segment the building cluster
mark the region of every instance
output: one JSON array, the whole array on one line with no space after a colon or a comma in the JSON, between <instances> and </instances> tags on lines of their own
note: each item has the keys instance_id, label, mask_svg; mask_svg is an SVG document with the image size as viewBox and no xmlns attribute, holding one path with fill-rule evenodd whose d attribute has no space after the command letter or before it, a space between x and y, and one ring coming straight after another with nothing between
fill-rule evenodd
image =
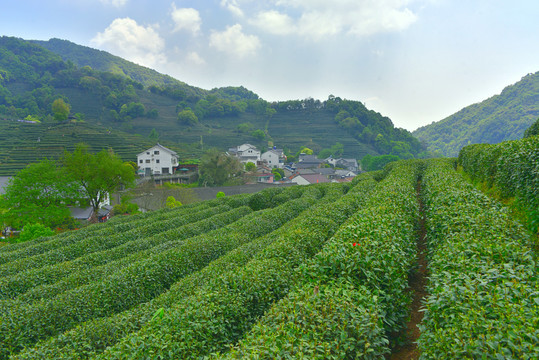
<instances>
[{"instance_id":1,"label":"building cluster","mask_svg":"<svg viewBox=\"0 0 539 360\"><path fill-rule=\"evenodd\" d=\"M314 155L300 154L297 162L289 164L283 150L275 147L263 153L254 146L250 144L243 144L228 150L228 155L237 157L241 163L246 164L250 162L256 165L257 171L253 176L256 182L271 183L275 182L275 176L272 170L276 168L283 170L284 176L279 182L290 182L302 185L329 182L339 182L350 181L360 172L360 168L356 159L335 158L319 159Z\"/></svg>"}]
</instances>

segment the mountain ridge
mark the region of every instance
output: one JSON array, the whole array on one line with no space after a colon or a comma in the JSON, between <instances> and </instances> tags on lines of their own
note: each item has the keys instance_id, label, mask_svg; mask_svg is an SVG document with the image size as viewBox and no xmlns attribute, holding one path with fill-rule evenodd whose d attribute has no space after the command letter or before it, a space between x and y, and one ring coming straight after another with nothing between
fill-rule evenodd
<instances>
[{"instance_id":1,"label":"mountain ridge","mask_svg":"<svg viewBox=\"0 0 539 360\"><path fill-rule=\"evenodd\" d=\"M539 116L539 72L527 74L519 81L504 88L500 94L496 94L485 100L468 106L453 114L441 120L419 128L411 133L426 144L429 151L438 153L445 156L457 156L461 148L472 143L498 143L503 141L521 139L525 131Z\"/></svg>"}]
</instances>

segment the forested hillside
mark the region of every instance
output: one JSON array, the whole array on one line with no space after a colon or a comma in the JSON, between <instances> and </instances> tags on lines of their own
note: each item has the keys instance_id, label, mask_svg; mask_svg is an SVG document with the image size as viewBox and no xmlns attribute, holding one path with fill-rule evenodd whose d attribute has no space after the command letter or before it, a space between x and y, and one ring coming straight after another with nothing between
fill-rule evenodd
<instances>
[{"instance_id":1,"label":"forested hillside","mask_svg":"<svg viewBox=\"0 0 539 360\"><path fill-rule=\"evenodd\" d=\"M9 120L28 119L37 127L50 126L66 120L83 122L104 128L105 132L110 129L174 144L179 148L190 148L190 157L199 157L204 150L213 147L224 150L248 141L263 150L272 143L294 154L304 145L317 152L341 143L345 157L361 158L367 154L375 155L389 154L404 158L420 157L425 155L423 146L408 131L395 128L390 119L368 109L360 102L331 96L325 101L309 99L269 103L244 87L229 87L205 90L189 86L178 81L171 81L149 70L115 58L111 55L57 40L46 43L69 61L35 43L4 36L0 41L0 117ZM6 158L8 151L12 154L28 144L16 143L22 134L11 133L13 140L8 148L0 146L0 158ZM62 100L66 113L53 110L52 105L58 99ZM100 71L101 66L114 72ZM94 69L91 64L97 65L99 69Z\"/></svg>"},{"instance_id":2,"label":"forested hillside","mask_svg":"<svg viewBox=\"0 0 539 360\"><path fill-rule=\"evenodd\" d=\"M426 143L429 150L447 156L456 157L463 146L479 143L488 143L492 144L510 140L522 139L524 132L539 116L539 72L532 74L528 74L518 82L505 88L501 94L492 97L480 103L471 105L442 120L420 128L413 132L414 136Z\"/></svg>"}]
</instances>

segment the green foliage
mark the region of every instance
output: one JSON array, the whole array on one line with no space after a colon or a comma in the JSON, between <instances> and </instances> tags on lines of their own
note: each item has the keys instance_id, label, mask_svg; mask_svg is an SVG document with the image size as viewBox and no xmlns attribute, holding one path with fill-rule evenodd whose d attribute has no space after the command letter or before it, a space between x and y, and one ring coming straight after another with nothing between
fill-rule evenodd
<instances>
[{"instance_id":1,"label":"green foliage","mask_svg":"<svg viewBox=\"0 0 539 360\"><path fill-rule=\"evenodd\" d=\"M145 113L145 108L143 104L136 102L131 102L128 104L124 104L121 106L120 113L120 118L124 120L140 117L143 117Z\"/></svg>"},{"instance_id":2,"label":"green foliage","mask_svg":"<svg viewBox=\"0 0 539 360\"><path fill-rule=\"evenodd\" d=\"M178 113L178 121L184 124L191 126L195 125L198 123L198 119L194 112L190 109L185 109Z\"/></svg>"},{"instance_id":3,"label":"green foliage","mask_svg":"<svg viewBox=\"0 0 539 360\"><path fill-rule=\"evenodd\" d=\"M52 103L52 111L54 115L54 119L58 121L66 121L70 112L70 105L66 103L63 99L59 98Z\"/></svg>"},{"instance_id":4,"label":"green foliage","mask_svg":"<svg viewBox=\"0 0 539 360\"><path fill-rule=\"evenodd\" d=\"M221 191L220 191L216 194L216 198L220 198L225 197L225 193Z\"/></svg>"},{"instance_id":5,"label":"green foliage","mask_svg":"<svg viewBox=\"0 0 539 360\"><path fill-rule=\"evenodd\" d=\"M159 135L155 128L152 128L152 129L148 137L150 139L156 141L159 139Z\"/></svg>"},{"instance_id":6,"label":"green foliage","mask_svg":"<svg viewBox=\"0 0 539 360\"><path fill-rule=\"evenodd\" d=\"M400 160L399 156L393 155L382 155L378 156L366 155L361 161L361 166L364 171L375 171L383 169L387 164Z\"/></svg>"},{"instance_id":7,"label":"green foliage","mask_svg":"<svg viewBox=\"0 0 539 360\"><path fill-rule=\"evenodd\" d=\"M8 210L0 215L0 221L15 228L21 228L25 225L39 223L52 228L61 227L69 222L70 213L66 205L76 203L80 198L77 186L72 183L68 174L53 161L45 159L37 163L31 164L24 169L18 172L16 176L10 179L4 195L1 199L0 207Z\"/></svg>"},{"instance_id":8,"label":"green foliage","mask_svg":"<svg viewBox=\"0 0 539 360\"><path fill-rule=\"evenodd\" d=\"M166 200L166 208L172 209L177 207L182 206L182 204L181 202L176 200L173 196L168 196Z\"/></svg>"},{"instance_id":9,"label":"green foliage","mask_svg":"<svg viewBox=\"0 0 539 360\"><path fill-rule=\"evenodd\" d=\"M425 302L424 316L418 345L423 357L440 359L459 358L481 359L512 358L538 358L537 338L539 333L537 265L528 243L528 236L522 227L512 220L500 205L475 189L455 172L451 162L430 161L425 173L423 192L426 219L430 277L427 290L429 295Z\"/></svg>"},{"instance_id":10,"label":"green foliage","mask_svg":"<svg viewBox=\"0 0 539 360\"><path fill-rule=\"evenodd\" d=\"M466 107L458 112L442 120L420 128L412 132L416 137L427 144L429 151L452 157L457 157L460 149L469 144L486 143L492 144L510 140L516 140L521 138L525 131L539 117L539 72L525 76L518 82L503 89L501 93L479 103Z\"/></svg>"},{"instance_id":11,"label":"green foliage","mask_svg":"<svg viewBox=\"0 0 539 360\"><path fill-rule=\"evenodd\" d=\"M96 212L107 196L121 186L128 187L133 185L135 178L135 171L129 163L124 162L111 150L102 150L96 154L90 153L86 144L79 144L73 153L65 152L63 160L63 164L70 178L79 186L85 197Z\"/></svg>"},{"instance_id":12,"label":"green foliage","mask_svg":"<svg viewBox=\"0 0 539 360\"><path fill-rule=\"evenodd\" d=\"M539 227L539 195L537 191L539 187L539 136L533 136L519 140L504 142L496 145L480 144L466 146L461 150L458 160L459 164L475 183L484 183L487 188L494 188L499 190L499 196L503 199L515 198L519 208L526 214L528 227L537 234Z\"/></svg>"},{"instance_id":13,"label":"green foliage","mask_svg":"<svg viewBox=\"0 0 539 360\"><path fill-rule=\"evenodd\" d=\"M216 149L209 149L203 156L200 163L199 168L200 177L199 182L202 186L208 185L211 186L223 185L230 178L240 174L243 169L243 167L236 157L229 156Z\"/></svg>"},{"instance_id":14,"label":"green foliage","mask_svg":"<svg viewBox=\"0 0 539 360\"><path fill-rule=\"evenodd\" d=\"M252 132L251 131L251 136L255 138L260 141L265 139L266 136L263 130L258 129Z\"/></svg>"},{"instance_id":15,"label":"green foliage","mask_svg":"<svg viewBox=\"0 0 539 360\"><path fill-rule=\"evenodd\" d=\"M539 118L524 132L524 136L525 138L539 135Z\"/></svg>"},{"instance_id":16,"label":"green foliage","mask_svg":"<svg viewBox=\"0 0 539 360\"><path fill-rule=\"evenodd\" d=\"M274 176L274 180L277 181L281 180L284 176L284 170L278 168L274 168L272 169L272 173Z\"/></svg>"},{"instance_id":17,"label":"green foliage","mask_svg":"<svg viewBox=\"0 0 539 360\"><path fill-rule=\"evenodd\" d=\"M253 172L257 170L257 166L252 162L249 162L245 163L245 170L248 172Z\"/></svg>"},{"instance_id":18,"label":"green foliage","mask_svg":"<svg viewBox=\"0 0 539 360\"><path fill-rule=\"evenodd\" d=\"M33 224L26 224L23 228L20 234L18 241L22 242L31 240L43 237L54 235L54 231L48 227L38 223Z\"/></svg>"}]
</instances>

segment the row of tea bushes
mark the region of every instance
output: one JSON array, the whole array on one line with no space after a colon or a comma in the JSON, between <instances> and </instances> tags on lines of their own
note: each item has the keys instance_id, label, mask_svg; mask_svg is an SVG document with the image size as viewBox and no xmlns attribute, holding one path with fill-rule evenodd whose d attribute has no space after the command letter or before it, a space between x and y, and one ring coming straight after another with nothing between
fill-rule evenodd
<instances>
[{"instance_id":1,"label":"row of tea bushes","mask_svg":"<svg viewBox=\"0 0 539 360\"><path fill-rule=\"evenodd\" d=\"M274 306L239 344L228 353L217 357L221 358L272 359L306 358L311 359L350 359L355 358L378 359L388 353L388 335L401 329L408 314L409 297L406 291L408 273L415 259L415 227L419 211L415 188L421 169L421 162L404 162L392 168L384 181L380 182L366 202L365 206L349 219L319 253L301 268L302 276L296 289Z\"/></svg>"},{"instance_id":2,"label":"row of tea bushes","mask_svg":"<svg viewBox=\"0 0 539 360\"><path fill-rule=\"evenodd\" d=\"M194 294L196 290L218 276L235 271L245 265L254 256L277 240L288 233L289 229L293 228L310 216L311 207L305 210L296 218L291 220L280 228L265 236L261 237L243 245L212 262L203 269L179 280L166 292L147 303L141 304L124 312L107 317L94 319L81 324L75 328L58 336L41 342L33 348L27 349L13 358L22 359L88 359L102 352L106 347L114 345L124 337L139 330L142 326L151 320L159 309L166 309L182 301L187 297ZM343 194L344 186L330 185L335 188L331 191L326 190L324 197L318 200L317 190L309 189L303 198L311 197L317 207L328 207Z\"/></svg>"},{"instance_id":3,"label":"row of tea bushes","mask_svg":"<svg viewBox=\"0 0 539 360\"><path fill-rule=\"evenodd\" d=\"M147 224L151 214L152 221L160 221L172 217L177 217L181 214L187 214L216 206L208 202L199 202L201 203L192 204L173 209L169 209L145 213L149 215L139 219L138 215L114 217L106 223L97 224L73 231L69 231L53 236L36 239L31 241L13 244L3 249L0 253L0 265L11 261L18 260L31 256L37 255L69 245L90 237L105 237L113 235L119 232L127 231L140 225ZM125 221L111 221L116 218L120 218Z\"/></svg>"},{"instance_id":4,"label":"row of tea bushes","mask_svg":"<svg viewBox=\"0 0 539 360\"><path fill-rule=\"evenodd\" d=\"M123 339L120 343L108 349L98 358L109 359L130 357L135 358L163 358L184 359L201 358L215 351L222 351L229 344L237 341L274 302L285 296L298 280L298 273L294 270L318 252L339 227L358 209L374 185L374 180L370 179L357 186L332 204L316 207L308 211L308 215L259 253L241 269L208 279L204 285L195 290L195 293L174 306L165 310L136 333Z\"/></svg>"},{"instance_id":5,"label":"row of tea bushes","mask_svg":"<svg viewBox=\"0 0 539 360\"><path fill-rule=\"evenodd\" d=\"M537 264L532 252L527 245L528 237L526 231L509 217L506 210L464 181L452 168L448 162L433 160L425 171L423 193L427 231L429 270L428 295L418 344L424 359L539 359L539 284Z\"/></svg>"},{"instance_id":6,"label":"row of tea bushes","mask_svg":"<svg viewBox=\"0 0 539 360\"><path fill-rule=\"evenodd\" d=\"M29 304L20 303L5 307L0 307L0 342L4 345L0 350L0 360L42 339L53 336L70 329L80 323L97 317L108 316L152 299L168 289L171 285L179 279L201 269L217 258L238 247L278 228L295 217L302 211L312 205L313 199L298 198L271 209L254 212L225 227L200 236L190 238L178 246L134 263L100 282L80 287L63 293L52 299Z\"/></svg>"},{"instance_id":7,"label":"row of tea bushes","mask_svg":"<svg viewBox=\"0 0 539 360\"><path fill-rule=\"evenodd\" d=\"M182 216L178 219L170 219L165 222L152 222L151 226L142 225L138 228L111 236L97 239L93 237L65 247L33 257L27 258L17 264L26 265L29 270L21 271L10 276L0 277L0 299L12 298L40 285L52 284L60 280L64 277L72 275L80 271L92 269L140 251L154 244L156 240L166 240L170 237L162 236L170 231L176 233L180 230L195 228L193 225L202 220L206 222L219 214L227 214L231 208L225 205L208 209ZM208 231L212 229L211 223L200 229ZM218 216L216 224L215 228L222 224L222 220ZM245 206L239 209L243 209L242 214L249 208ZM59 261L59 258L71 260ZM87 253L85 248L89 248Z\"/></svg>"},{"instance_id":8,"label":"row of tea bushes","mask_svg":"<svg viewBox=\"0 0 539 360\"><path fill-rule=\"evenodd\" d=\"M526 211L530 228L536 232L539 228L539 135L519 140L505 142L493 145L485 144L470 145L463 148L459 155L459 163L474 182L484 182L489 188L494 186L500 191L503 198L515 197L519 205Z\"/></svg>"},{"instance_id":9,"label":"row of tea bushes","mask_svg":"<svg viewBox=\"0 0 539 360\"><path fill-rule=\"evenodd\" d=\"M177 246L186 239L215 230L232 223L253 212L247 205L192 223L144 239L133 241L107 251L82 257L73 262L62 263L57 266L61 269L55 269L56 274L61 270L66 277L51 284L33 287L28 291L15 299L27 302L51 298L61 293L89 283L99 281L140 260Z\"/></svg>"}]
</instances>

